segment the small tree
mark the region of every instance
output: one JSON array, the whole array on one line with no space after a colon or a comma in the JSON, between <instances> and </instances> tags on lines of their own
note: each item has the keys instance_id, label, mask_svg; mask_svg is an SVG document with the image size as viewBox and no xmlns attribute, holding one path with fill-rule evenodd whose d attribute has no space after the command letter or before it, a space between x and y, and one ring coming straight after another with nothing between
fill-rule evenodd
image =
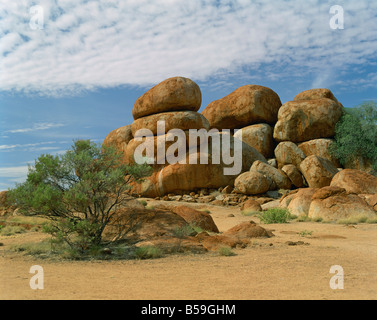
<instances>
[{"instance_id":1,"label":"small tree","mask_svg":"<svg viewBox=\"0 0 377 320\"><path fill-rule=\"evenodd\" d=\"M48 231L54 236L65 241L74 249L78 249L83 252L91 247L101 243L104 229L112 220L115 214L130 198L128 193L130 182L139 180L151 174L151 167L147 165L138 165L128 166L121 163L122 155L116 152L115 148L102 146L93 143L88 140L79 140L74 142L72 148L63 155L53 156L48 154L40 156L33 167L29 167L29 171L25 182L17 185L15 189L9 191L9 198L25 213L39 215L50 218L53 222Z\"/></svg>"},{"instance_id":2,"label":"small tree","mask_svg":"<svg viewBox=\"0 0 377 320\"><path fill-rule=\"evenodd\" d=\"M336 126L335 143L330 148L330 153L339 160L342 165L346 165L355 161L360 157L368 161L372 164L375 173L377 173L377 103L372 101L363 103L359 107L347 109Z\"/></svg>"}]
</instances>

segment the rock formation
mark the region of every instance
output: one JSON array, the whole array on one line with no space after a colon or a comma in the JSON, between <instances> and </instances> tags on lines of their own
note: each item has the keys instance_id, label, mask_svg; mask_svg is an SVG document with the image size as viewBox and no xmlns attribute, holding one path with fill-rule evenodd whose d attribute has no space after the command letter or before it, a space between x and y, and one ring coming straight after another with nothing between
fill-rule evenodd
<instances>
[{"instance_id":1,"label":"rock formation","mask_svg":"<svg viewBox=\"0 0 377 320\"><path fill-rule=\"evenodd\" d=\"M335 126L342 114L344 108L329 89L312 89L300 93L292 100L282 105L280 98L272 89L256 85L245 85L222 98L212 102L199 113L202 98L199 86L188 78L176 77L165 80L148 91L135 102L133 110L134 123L111 132L104 141L105 145L113 145L124 154L124 161L129 164L135 162L134 153L140 146L152 145L152 156L154 160L152 176L134 186L132 192L143 196L168 200L179 197L180 201L198 202L228 205L239 205L253 197L264 208L279 206L286 207L297 215L316 216L334 199L343 203L358 203L361 207L365 205L374 212L375 201L372 195L377 193L376 178L358 170L343 170L338 160L330 154L329 149L334 140ZM242 153L237 155L241 168L237 174L224 175L224 169L232 166L221 158L220 162L213 161L213 154L217 154L212 148L218 138L220 142L219 154L223 151L223 142L228 140L230 157L236 157L237 147L242 146ZM312 208L312 195L317 191L330 186L344 188L347 194L339 192L326 198L316 198ZM197 138L194 144L190 139L190 129L201 129L205 132L212 132L207 142ZM171 129L181 129L184 140L179 144L185 152L179 154L177 137L169 135ZM178 163L168 164L166 157L168 148L176 148ZM279 202L279 197L271 196L267 193L287 194L293 189L292 193ZM157 122L165 120L163 131L158 127ZM160 148L167 152L157 157ZM208 156L208 162L202 162L202 156ZM217 190L223 194L213 195ZM352 194L359 194L356 199ZM261 200L270 199L269 203ZM336 213L333 217L343 215ZM200 149L204 145L208 149Z\"/></svg>"}]
</instances>

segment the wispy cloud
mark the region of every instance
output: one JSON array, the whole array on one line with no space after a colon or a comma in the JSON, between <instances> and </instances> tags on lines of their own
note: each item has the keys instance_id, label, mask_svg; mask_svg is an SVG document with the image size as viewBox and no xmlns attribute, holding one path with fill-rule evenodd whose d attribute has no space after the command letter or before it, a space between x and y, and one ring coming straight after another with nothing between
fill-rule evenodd
<instances>
[{"instance_id":1,"label":"wispy cloud","mask_svg":"<svg viewBox=\"0 0 377 320\"><path fill-rule=\"evenodd\" d=\"M223 73L232 74L239 72L244 65L266 77L279 79L293 73L298 77L303 76L302 71L319 73L325 65L347 73L349 64L367 65L377 54L377 2L366 0L340 0L345 10L345 30L332 30L329 26L330 16L330 2L318 0L275 0L271 1L225 0L192 1L180 0L131 0L91 1L77 0L53 1L42 0L38 2L44 10L44 29L32 30L29 26L30 17L29 8L36 3L32 0L14 1L0 0L0 42L0 90L38 91L42 94L54 95L123 85L150 85L171 76L182 75L200 82ZM260 70L264 65L270 65L274 72ZM365 86L377 86L372 77ZM321 83L324 76L320 75L316 78ZM284 75L278 72L284 68Z\"/></svg>"},{"instance_id":2,"label":"wispy cloud","mask_svg":"<svg viewBox=\"0 0 377 320\"><path fill-rule=\"evenodd\" d=\"M36 123L38 124L34 124L34 126L30 128L23 128L8 130L4 132L6 133L26 133L43 130L47 130L53 128L63 127L65 125L58 123Z\"/></svg>"},{"instance_id":3,"label":"wispy cloud","mask_svg":"<svg viewBox=\"0 0 377 320\"><path fill-rule=\"evenodd\" d=\"M26 144L16 144L0 145L0 152L3 151L11 151L15 149L20 149L34 151L37 149L41 150L54 149L60 149L56 147L41 147L39 146L55 144L57 142L53 141L49 141L47 142L42 142Z\"/></svg>"},{"instance_id":4,"label":"wispy cloud","mask_svg":"<svg viewBox=\"0 0 377 320\"><path fill-rule=\"evenodd\" d=\"M0 167L0 177L5 178L19 178L26 177L26 176L28 172L28 166L17 166L15 167Z\"/></svg>"}]
</instances>

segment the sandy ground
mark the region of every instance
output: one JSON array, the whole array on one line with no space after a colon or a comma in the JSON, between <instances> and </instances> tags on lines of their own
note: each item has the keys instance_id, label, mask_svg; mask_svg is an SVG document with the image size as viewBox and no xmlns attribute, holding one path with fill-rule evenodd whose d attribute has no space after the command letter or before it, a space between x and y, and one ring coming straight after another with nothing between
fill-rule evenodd
<instances>
[{"instance_id":1,"label":"sandy ground","mask_svg":"<svg viewBox=\"0 0 377 320\"><path fill-rule=\"evenodd\" d=\"M318 299L348 299L357 300L364 299L373 300L377 299L377 225L360 224L352 227L342 225L307 222L293 222L286 224L262 225L267 229L272 230L275 236L268 239L255 239L248 248L234 250L237 256L225 257L210 253L199 255L176 255L154 260L134 261L61 262L37 259L7 250L10 245L25 242L35 242L43 236L39 233L32 232L6 237L0 237L0 242L4 244L0 248L0 299L34 300L39 299L67 299L84 300L95 299L148 300L262 300L283 299L287 300ZM259 222L254 218L242 216L239 209L206 206L222 232L243 221L253 220ZM29 272L32 265L41 265L44 271L44 290L31 290L29 283L32 276ZM332 265L340 265L344 271L344 290L334 290L330 288L330 280L334 275L329 272ZM303 241L305 245L289 246L287 241ZM304 237L300 235L301 231L311 231L311 236ZM227 217L232 212L236 217Z\"/></svg>"}]
</instances>

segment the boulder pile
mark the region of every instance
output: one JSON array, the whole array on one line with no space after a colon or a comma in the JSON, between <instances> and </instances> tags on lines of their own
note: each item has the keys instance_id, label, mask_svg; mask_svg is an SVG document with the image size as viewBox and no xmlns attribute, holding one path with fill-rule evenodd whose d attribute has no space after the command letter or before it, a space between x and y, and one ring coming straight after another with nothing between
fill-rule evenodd
<instances>
[{"instance_id":1,"label":"boulder pile","mask_svg":"<svg viewBox=\"0 0 377 320\"><path fill-rule=\"evenodd\" d=\"M134 123L112 131L106 138L103 145L113 145L123 154L125 164L135 163L134 153L136 149L147 140L152 143L154 152L149 156L154 159L153 174L142 182L133 186L133 193L141 196L166 200L177 200L193 202L206 202L214 204L240 205L247 200L267 199L277 201L283 195L289 195L280 201L280 205L287 207L298 215L317 216L322 214L334 199L345 204L351 201L366 204L373 214L375 205L368 204L367 199L372 203L374 198L369 195L377 194L377 189L373 189L373 176L358 170L349 171L341 167L340 163L329 153L329 147L334 143L335 127L341 116L344 108L329 89L312 89L300 93L291 101L282 104L278 95L272 89L256 85L245 85L222 98L212 102L199 114L202 98L199 86L191 80L183 77L176 77L165 80L148 91L135 102L132 112L134 119ZM215 135L208 142L208 163L200 163L200 157L203 153L202 146L204 142L200 140L198 145L191 143L189 129L217 130L221 142L229 138L230 155L235 156L238 143L242 144L242 170L236 175L224 175L224 169L232 166L222 160L218 164L211 161L211 148ZM171 129L181 129L184 133L184 153L178 153L174 164L166 163L165 154L157 158L157 149L162 147L165 151L178 143L176 139L167 138ZM336 192L324 198L315 193L329 186L338 188ZM157 125L158 121L165 121L164 132ZM360 184L360 180L365 182L362 189L355 188L354 184ZM259 200L260 206L272 207L272 202L268 205ZM192 163L191 159L196 159L197 163Z\"/></svg>"}]
</instances>

